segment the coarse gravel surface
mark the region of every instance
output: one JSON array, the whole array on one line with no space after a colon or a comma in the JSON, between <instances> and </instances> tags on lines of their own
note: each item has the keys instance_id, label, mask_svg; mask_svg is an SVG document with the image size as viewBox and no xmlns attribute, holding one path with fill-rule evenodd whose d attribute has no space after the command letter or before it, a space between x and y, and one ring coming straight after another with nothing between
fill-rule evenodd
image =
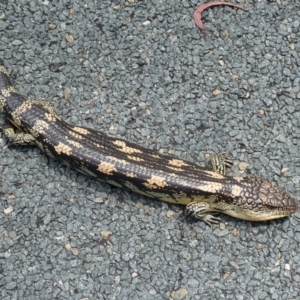
<instances>
[{"instance_id":1,"label":"coarse gravel surface","mask_svg":"<svg viewBox=\"0 0 300 300\"><path fill-rule=\"evenodd\" d=\"M249 12L221 6L205 10L203 17L210 39L193 22L193 12L201 3L194 0L152 0L146 1L70 0L0 0L0 56L9 70L15 86L21 93L32 99L45 99L53 102L60 116L74 124L96 128L119 137L208 166L207 154L226 151L235 162L230 174L244 176L256 174L277 184L299 200L300 162L300 2L296 0L241 0L238 4L248 8ZM285 219L262 223L253 223L222 216L222 223L211 228L202 222L186 218L183 207L164 203L93 180L48 157L37 148L11 146L0 133L0 299L14 299L230 299L242 300L275 299L300 299L300 233L299 212Z\"/></svg>"}]
</instances>

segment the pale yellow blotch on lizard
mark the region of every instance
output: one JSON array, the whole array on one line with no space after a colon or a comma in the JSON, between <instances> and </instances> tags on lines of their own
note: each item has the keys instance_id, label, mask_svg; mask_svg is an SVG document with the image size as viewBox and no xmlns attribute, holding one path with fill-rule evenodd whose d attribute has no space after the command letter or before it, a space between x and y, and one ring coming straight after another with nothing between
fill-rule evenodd
<instances>
[{"instance_id":1,"label":"pale yellow blotch on lizard","mask_svg":"<svg viewBox=\"0 0 300 300\"><path fill-rule=\"evenodd\" d=\"M173 166L175 167L179 167L179 168L183 166L187 165L184 161L177 159L173 159L169 161L168 160L168 164Z\"/></svg>"},{"instance_id":2,"label":"pale yellow blotch on lizard","mask_svg":"<svg viewBox=\"0 0 300 300\"><path fill-rule=\"evenodd\" d=\"M145 161L143 159L135 156L132 156L128 155L127 157L132 160L137 161Z\"/></svg>"},{"instance_id":3,"label":"pale yellow blotch on lizard","mask_svg":"<svg viewBox=\"0 0 300 300\"><path fill-rule=\"evenodd\" d=\"M80 135L70 130L69 129L68 133L78 139L82 139L84 138Z\"/></svg>"},{"instance_id":4,"label":"pale yellow blotch on lizard","mask_svg":"<svg viewBox=\"0 0 300 300\"><path fill-rule=\"evenodd\" d=\"M170 169L174 171L181 172L179 171L183 172L184 170L180 168L176 167L175 167L169 165L167 166L169 170Z\"/></svg>"},{"instance_id":5,"label":"pale yellow blotch on lizard","mask_svg":"<svg viewBox=\"0 0 300 300\"><path fill-rule=\"evenodd\" d=\"M219 179L223 179L226 178L222 175L218 173L212 171L204 170L203 171L204 173L213 178Z\"/></svg>"},{"instance_id":6,"label":"pale yellow blotch on lizard","mask_svg":"<svg viewBox=\"0 0 300 300\"><path fill-rule=\"evenodd\" d=\"M104 147L103 146L103 145L96 143L91 143L98 148L106 148Z\"/></svg>"},{"instance_id":7,"label":"pale yellow blotch on lizard","mask_svg":"<svg viewBox=\"0 0 300 300\"><path fill-rule=\"evenodd\" d=\"M73 126L73 130L81 134L85 135L89 133L89 131L88 130L84 128L78 127L75 126L74 128Z\"/></svg>"},{"instance_id":8,"label":"pale yellow blotch on lizard","mask_svg":"<svg viewBox=\"0 0 300 300\"><path fill-rule=\"evenodd\" d=\"M131 148L133 147L128 147L124 141L116 140L117 141L112 142L116 145L122 148L121 150L125 153L129 154L136 153L142 153L139 149Z\"/></svg>"},{"instance_id":9,"label":"pale yellow blotch on lizard","mask_svg":"<svg viewBox=\"0 0 300 300\"><path fill-rule=\"evenodd\" d=\"M79 143L75 141L71 140L68 140L68 142L78 148L83 148L83 146Z\"/></svg>"},{"instance_id":10,"label":"pale yellow blotch on lizard","mask_svg":"<svg viewBox=\"0 0 300 300\"><path fill-rule=\"evenodd\" d=\"M9 73L7 69L3 66L0 66L0 72L2 72L7 75L9 75Z\"/></svg>"},{"instance_id":11,"label":"pale yellow blotch on lizard","mask_svg":"<svg viewBox=\"0 0 300 300\"><path fill-rule=\"evenodd\" d=\"M149 180L148 178L146 183L143 184L146 186L146 187L154 189L160 188L164 188L162 187L167 186L167 184L165 180L165 178L153 175Z\"/></svg>"},{"instance_id":12,"label":"pale yellow blotch on lizard","mask_svg":"<svg viewBox=\"0 0 300 300\"><path fill-rule=\"evenodd\" d=\"M124 174L126 174L126 176L133 178L138 177L132 172L128 172Z\"/></svg>"},{"instance_id":13,"label":"pale yellow blotch on lizard","mask_svg":"<svg viewBox=\"0 0 300 300\"><path fill-rule=\"evenodd\" d=\"M240 186L234 185L232 188L231 193L233 197L237 197L241 195L242 191L242 188Z\"/></svg>"},{"instance_id":14,"label":"pale yellow blotch on lizard","mask_svg":"<svg viewBox=\"0 0 300 300\"><path fill-rule=\"evenodd\" d=\"M160 156L155 154L149 154L151 157L156 158L160 158Z\"/></svg>"},{"instance_id":15,"label":"pale yellow blotch on lizard","mask_svg":"<svg viewBox=\"0 0 300 300\"><path fill-rule=\"evenodd\" d=\"M14 111L12 112L12 116L14 123L17 126L21 126L20 115L25 112L26 112L26 110L31 108L32 106L32 105L31 101L27 100L28 101L23 102L23 104Z\"/></svg>"},{"instance_id":16,"label":"pale yellow blotch on lizard","mask_svg":"<svg viewBox=\"0 0 300 300\"><path fill-rule=\"evenodd\" d=\"M106 162L101 162L98 166L98 170L103 173L108 175L112 175L112 172L115 171L115 172L117 171L114 165Z\"/></svg>"},{"instance_id":17,"label":"pale yellow blotch on lizard","mask_svg":"<svg viewBox=\"0 0 300 300\"><path fill-rule=\"evenodd\" d=\"M14 114L18 114L18 115L23 113L27 111L25 110L31 109L32 107L32 102L30 101L26 101L22 103L22 105L17 108L13 113Z\"/></svg>"},{"instance_id":18,"label":"pale yellow blotch on lizard","mask_svg":"<svg viewBox=\"0 0 300 300\"><path fill-rule=\"evenodd\" d=\"M46 122L42 120L38 120L40 119L36 120L35 124L32 128L33 131L35 135L42 133L44 133L44 129L48 129L49 128L49 124Z\"/></svg>"},{"instance_id":19,"label":"pale yellow blotch on lizard","mask_svg":"<svg viewBox=\"0 0 300 300\"><path fill-rule=\"evenodd\" d=\"M37 126L44 129L44 128L47 129L49 128L49 124L46 122L42 120L38 120L40 119L36 120L35 126Z\"/></svg>"},{"instance_id":20,"label":"pale yellow blotch on lizard","mask_svg":"<svg viewBox=\"0 0 300 300\"><path fill-rule=\"evenodd\" d=\"M71 155L72 153L72 148L67 145L66 145L62 143L60 141L58 145L54 147L55 150L58 154L63 153L67 155Z\"/></svg>"},{"instance_id":21,"label":"pale yellow blotch on lizard","mask_svg":"<svg viewBox=\"0 0 300 300\"><path fill-rule=\"evenodd\" d=\"M206 183L204 181L202 187L201 185L201 190L207 192L212 193L216 193L220 192L223 187L222 183L212 182L214 183Z\"/></svg>"},{"instance_id":22,"label":"pale yellow blotch on lizard","mask_svg":"<svg viewBox=\"0 0 300 300\"><path fill-rule=\"evenodd\" d=\"M234 177L235 180L239 182L245 181L244 180L244 178L242 177Z\"/></svg>"},{"instance_id":23,"label":"pale yellow blotch on lizard","mask_svg":"<svg viewBox=\"0 0 300 300\"><path fill-rule=\"evenodd\" d=\"M11 86L9 88L5 89L1 89L1 93L2 93L4 97L9 97L12 92L17 93L16 89Z\"/></svg>"},{"instance_id":24,"label":"pale yellow blotch on lizard","mask_svg":"<svg viewBox=\"0 0 300 300\"><path fill-rule=\"evenodd\" d=\"M56 117L52 114L48 113L45 113L45 117L50 121L56 122L54 121L56 121Z\"/></svg>"}]
</instances>

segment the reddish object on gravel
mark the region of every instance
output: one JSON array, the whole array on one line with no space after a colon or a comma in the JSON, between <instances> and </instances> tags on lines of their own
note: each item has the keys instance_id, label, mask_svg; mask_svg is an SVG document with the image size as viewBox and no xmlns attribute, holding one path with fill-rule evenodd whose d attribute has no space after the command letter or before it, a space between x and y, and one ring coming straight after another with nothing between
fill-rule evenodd
<instances>
[{"instance_id":1,"label":"reddish object on gravel","mask_svg":"<svg viewBox=\"0 0 300 300\"><path fill-rule=\"evenodd\" d=\"M247 11L249 10L236 4L231 3L222 1L216 1L214 2L208 2L203 4L199 7L196 10L194 14L194 20L197 26L201 29L206 33L206 35L210 36L209 32L205 29L203 23L201 19L201 15L204 10L208 8L213 6L224 5L230 6L235 8L240 9Z\"/></svg>"}]
</instances>

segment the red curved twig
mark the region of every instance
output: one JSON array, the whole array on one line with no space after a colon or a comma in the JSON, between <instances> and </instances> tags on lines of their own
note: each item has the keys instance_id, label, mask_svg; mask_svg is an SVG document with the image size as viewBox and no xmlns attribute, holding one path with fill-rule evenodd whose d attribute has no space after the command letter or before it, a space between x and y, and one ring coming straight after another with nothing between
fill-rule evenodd
<instances>
[{"instance_id":1,"label":"red curved twig","mask_svg":"<svg viewBox=\"0 0 300 300\"><path fill-rule=\"evenodd\" d=\"M224 5L230 6L235 8L240 9L247 11L249 10L236 4L231 3L227 2L220 1L216 1L214 2L208 2L203 4L199 7L196 10L194 14L194 20L196 25L206 33L206 35L210 36L209 32L205 29L203 23L201 19L201 15L204 10L208 8L213 6Z\"/></svg>"}]
</instances>

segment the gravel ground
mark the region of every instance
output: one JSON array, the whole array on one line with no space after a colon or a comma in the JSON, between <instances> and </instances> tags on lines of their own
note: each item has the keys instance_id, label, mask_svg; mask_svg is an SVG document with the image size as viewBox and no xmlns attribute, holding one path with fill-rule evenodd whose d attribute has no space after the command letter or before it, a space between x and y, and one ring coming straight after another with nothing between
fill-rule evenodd
<instances>
[{"instance_id":1,"label":"gravel ground","mask_svg":"<svg viewBox=\"0 0 300 300\"><path fill-rule=\"evenodd\" d=\"M16 86L22 94L34 99L47 99L53 101L59 114L71 123L95 128L158 150L207 165L207 153L225 151L235 160L232 174L244 176L257 174L274 182L299 199L300 162L300 60L299 55L300 3L292 0L245 0L240 2L250 12L224 7L216 7L203 12L206 28L212 34L210 39L194 25L192 15L199 4L196 0L98 1L1 0L0 5L0 56L4 61ZM185 218L183 207L170 205L104 184L80 174L47 157L37 147L11 147L0 134L0 168L2 184L0 192L0 299L6 299L275 299L300 299L300 226L298 213L286 219L262 223L252 223L224 216L221 224L211 228L203 223Z\"/></svg>"}]
</instances>

